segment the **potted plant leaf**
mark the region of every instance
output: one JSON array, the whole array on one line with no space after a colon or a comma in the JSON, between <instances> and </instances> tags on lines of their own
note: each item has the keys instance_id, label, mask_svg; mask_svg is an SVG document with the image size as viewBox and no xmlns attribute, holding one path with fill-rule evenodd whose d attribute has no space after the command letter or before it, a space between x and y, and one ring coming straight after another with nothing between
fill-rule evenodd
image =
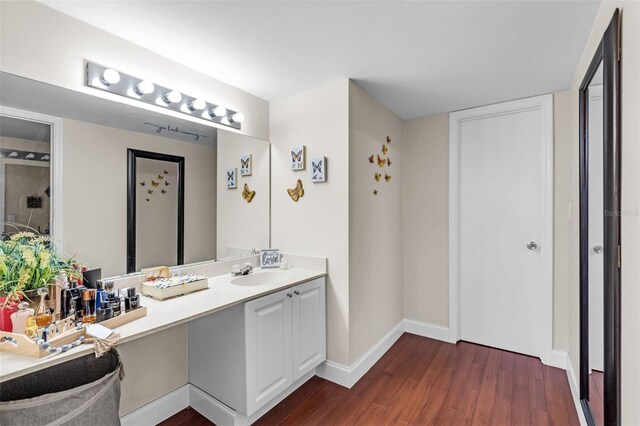
<instances>
[{"instance_id":1,"label":"potted plant leaf","mask_svg":"<svg viewBox=\"0 0 640 426\"><path fill-rule=\"evenodd\" d=\"M81 276L73 266L72 259L60 255L49 237L29 232L21 232L13 235L8 239L0 242L0 328L4 331L10 331L10 320L6 321L17 308L18 302L24 298L34 305L38 303L38 289L47 288L51 285L55 285L57 279L63 279L64 274L71 278Z\"/></svg>"}]
</instances>

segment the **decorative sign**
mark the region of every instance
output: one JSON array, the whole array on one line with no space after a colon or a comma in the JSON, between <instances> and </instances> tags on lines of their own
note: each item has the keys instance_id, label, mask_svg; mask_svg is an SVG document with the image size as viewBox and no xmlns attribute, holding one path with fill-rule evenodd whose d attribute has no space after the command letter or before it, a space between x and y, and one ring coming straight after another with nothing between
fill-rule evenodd
<instances>
[{"instance_id":1,"label":"decorative sign","mask_svg":"<svg viewBox=\"0 0 640 426\"><path fill-rule=\"evenodd\" d=\"M156 128L155 132L159 134L163 132L170 132L177 133L188 136L193 137L194 141L198 141L202 138L207 138L211 137L207 135L202 135L196 132L192 132L180 129L178 126L165 125L167 126L148 122L146 122L143 124Z\"/></svg>"},{"instance_id":2,"label":"decorative sign","mask_svg":"<svg viewBox=\"0 0 640 426\"><path fill-rule=\"evenodd\" d=\"M260 251L260 268L278 268L280 264L280 256L279 249L264 249Z\"/></svg>"},{"instance_id":3,"label":"decorative sign","mask_svg":"<svg viewBox=\"0 0 640 426\"><path fill-rule=\"evenodd\" d=\"M252 154L245 154L247 155L242 155L240 160L241 164L240 173L241 176L251 176L252 174Z\"/></svg>"},{"instance_id":4,"label":"decorative sign","mask_svg":"<svg viewBox=\"0 0 640 426\"><path fill-rule=\"evenodd\" d=\"M313 183L317 183L326 182L326 157L322 157L312 158L311 161L311 179Z\"/></svg>"},{"instance_id":5,"label":"decorative sign","mask_svg":"<svg viewBox=\"0 0 640 426\"><path fill-rule=\"evenodd\" d=\"M237 187L237 170L236 168L226 169L226 175L227 189L236 189Z\"/></svg>"},{"instance_id":6,"label":"decorative sign","mask_svg":"<svg viewBox=\"0 0 640 426\"><path fill-rule=\"evenodd\" d=\"M290 148L291 158L291 170L305 170L305 148L304 144L299 146L295 146Z\"/></svg>"}]
</instances>

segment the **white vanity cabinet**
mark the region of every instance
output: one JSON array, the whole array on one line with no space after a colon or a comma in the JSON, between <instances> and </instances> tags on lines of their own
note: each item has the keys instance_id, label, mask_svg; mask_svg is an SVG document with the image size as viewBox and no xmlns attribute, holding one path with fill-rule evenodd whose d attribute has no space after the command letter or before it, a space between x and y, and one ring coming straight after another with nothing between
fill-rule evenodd
<instances>
[{"instance_id":1,"label":"white vanity cabinet","mask_svg":"<svg viewBox=\"0 0 640 426\"><path fill-rule=\"evenodd\" d=\"M224 310L189 323L189 382L239 413L250 416L326 359L325 304L325 278L319 278Z\"/></svg>"}]
</instances>

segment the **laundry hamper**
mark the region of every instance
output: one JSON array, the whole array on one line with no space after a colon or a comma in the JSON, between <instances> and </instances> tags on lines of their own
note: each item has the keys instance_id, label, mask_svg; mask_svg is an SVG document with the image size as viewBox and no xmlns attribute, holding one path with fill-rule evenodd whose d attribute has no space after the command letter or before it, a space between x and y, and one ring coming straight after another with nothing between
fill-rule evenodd
<instances>
[{"instance_id":1,"label":"laundry hamper","mask_svg":"<svg viewBox=\"0 0 640 426\"><path fill-rule=\"evenodd\" d=\"M103 426L120 425L119 414L121 365L117 351L113 349L98 359L92 354L32 373L0 384L0 426L24 425L32 426L47 425L98 425Z\"/></svg>"}]
</instances>

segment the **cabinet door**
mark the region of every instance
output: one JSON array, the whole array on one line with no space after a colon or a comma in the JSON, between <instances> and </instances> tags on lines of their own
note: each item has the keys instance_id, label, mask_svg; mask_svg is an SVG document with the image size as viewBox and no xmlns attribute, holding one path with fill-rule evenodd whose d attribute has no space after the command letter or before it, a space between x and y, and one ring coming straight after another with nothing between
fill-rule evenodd
<instances>
[{"instance_id":1,"label":"cabinet door","mask_svg":"<svg viewBox=\"0 0 640 426\"><path fill-rule=\"evenodd\" d=\"M247 416L252 414L292 384L292 354L291 331L292 305L292 288L253 301L247 302L245 306L247 365Z\"/></svg>"},{"instance_id":2,"label":"cabinet door","mask_svg":"<svg viewBox=\"0 0 640 426\"><path fill-rule=\"evenodd\" d=\"M293 306L293 380L295 381L314 368L326 359L325 289L324 278L322 278L294 287Z\"/></svg>"}]
</instances>

